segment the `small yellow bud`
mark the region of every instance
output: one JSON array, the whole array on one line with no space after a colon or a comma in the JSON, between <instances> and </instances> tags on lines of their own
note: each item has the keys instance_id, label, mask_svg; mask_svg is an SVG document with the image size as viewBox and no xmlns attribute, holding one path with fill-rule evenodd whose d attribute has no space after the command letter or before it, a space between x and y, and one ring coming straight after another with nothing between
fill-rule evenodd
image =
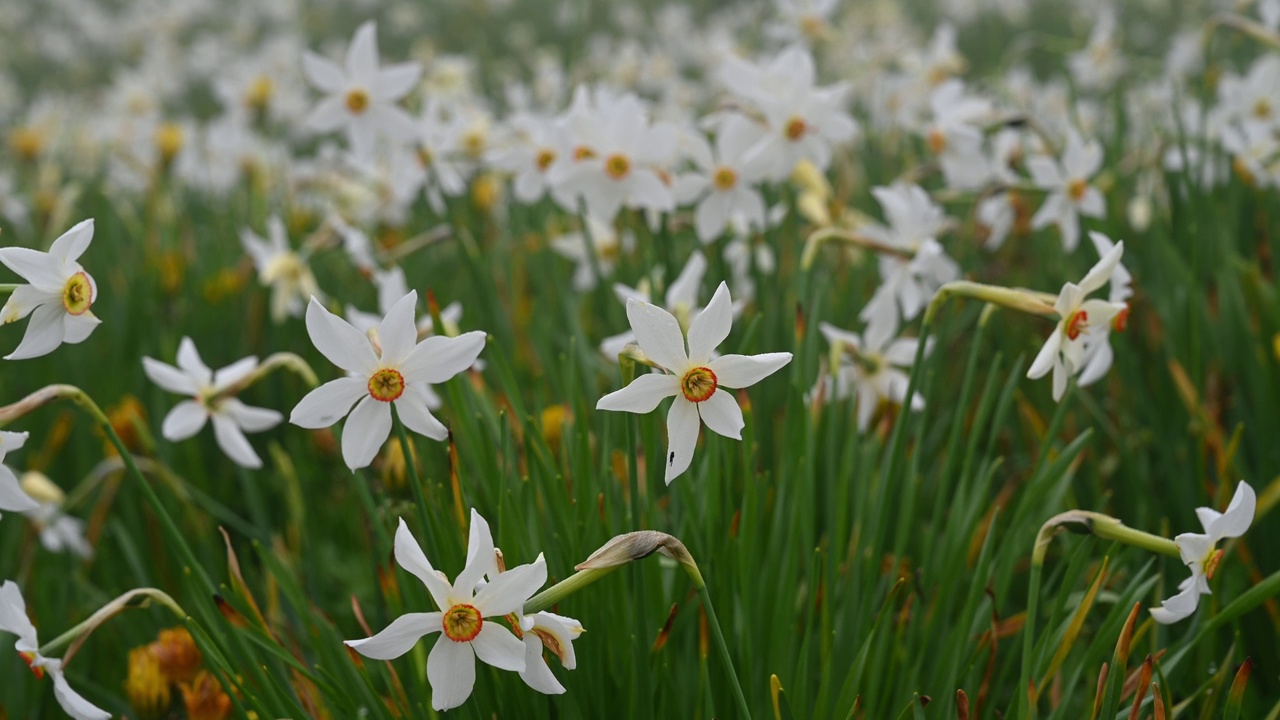
<instances>
[{"instance_id":1,"label":"small yellow bud","mask_svg":"<svg viewBox=\"0 0 1280 720\"><path fill-rule=\"evenodd\" d=\"M159 661L150 651L149 645L132 649L129 654L128 674L124 684L125 692L131 706L142 720L156 720L166 715L172 699L170 683L161 670Z\"/></svg>"},{"instance_id":2,"label":"small yellow bud","mask_svg":"<svg viewBox=\"0 0 1280 720\"><path fill-rule=\"evenodd\" d=\"M51 504L60 507L65 501L66 497L64 492L43 473L33 470L23 474L20 481L23 492L33 499L43 504Z\"/></svg>"}]
</instances>

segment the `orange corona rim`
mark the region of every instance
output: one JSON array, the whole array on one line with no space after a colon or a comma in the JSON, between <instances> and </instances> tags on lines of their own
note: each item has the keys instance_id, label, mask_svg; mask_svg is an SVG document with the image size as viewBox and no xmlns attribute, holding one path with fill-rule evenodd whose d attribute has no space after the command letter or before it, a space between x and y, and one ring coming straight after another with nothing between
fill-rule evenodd
<instances>
[{"instance_id":1,"label":"orange corona rim","mask_svg":"<svg viewBox=\"0 0 1280 720\"><path fill-rule=\"evenodd\" d=\"M1069 316L1064 329L1067 336L1070 340L1076 340L1088 324L1088 314L1083 310L1077 310Z\"/></svg>"},{"instance_id":2,"label":"orange corona rim","mask_svg":"<svg viewBox=\"0 0 1280 720\"><path fill-rule=\"evenodd\" d=\"M479 634L483 625L483 619L481 614L474 606L466 604L460 604L450 607L443 615L442 626L444 635L454 642L470 642Z\"/></svg>"},{"instance_id":3,"label":"orange corona rim","mask_svg":"<svg viewBox=\"0 0 1280 720\"><path fill-rule=\"evenodd\" d=\"M680 384L681 391L684 397L691 402L698 403L708 400L715 392L718 386L717 378L714 372L706 367L695 367L686 372L682 378Z\"/></svg>"},{"instance_id":4,"label":"orange corona rim","mask_svg":"<svg viewBox=\"0 0 1280 720\"><path fill-rule=\"evenodd\" d=\"M396 370L388 368L383 368L374 373L368 381L368 391L374 399L383 402L391 402L399 398L405 390L405 382L401 373Z\"/></svg>"}]
</instances>

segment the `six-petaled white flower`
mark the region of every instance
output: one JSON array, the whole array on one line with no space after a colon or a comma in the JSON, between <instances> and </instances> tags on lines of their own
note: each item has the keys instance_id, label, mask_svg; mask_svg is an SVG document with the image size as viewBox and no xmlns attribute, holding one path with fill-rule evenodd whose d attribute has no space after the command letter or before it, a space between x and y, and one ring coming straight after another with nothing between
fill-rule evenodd
<instances>
[{"instance_id":1,"label":"six-petaled white flower","mask_svg":"<svg viewBox=\"0 0 1280 720\"><path fill-rule=\"evenodd\" d=\"M242 246L253 260L261 285L271 288L270 314L274 322L280 323L288 316L302 315L304 304L310 297L322 297L316 280L307 263L306 253L295 252L290 247L285 226L278 216L273 215L267 221L267 239L265 240L248 228L241 231Z\"/></svg>"},{"instance_id":2,"label":"six-petaled white flower","mask_svg":"<svg viewBox=\"0 0 1280 720\"><path fill-rule=\"evenodd\" d=\"M19 655L27 663L38 678L43 678L47 673L53 681L55 698L66 713L76 720L109 720L111 714L95 706L72 689L64 676L61 659L44 657L38 653L39 644L36 629L26 614L25 603L18 585L9 579L0 588L0 632L12 633L18 637L15 647Z\"/></svg>"},{"instance_id":3,"label":"six-petaled white flower","mask_svg":"<svg viewBox=\"0 0 1280 720\"><path fill-rule=\"evenodd\" d=\"M712 359L713 350L729 335L732 323L732 302L727 285L722 282L704 310L690 323L687 348L680 324L672 314L655 305L631 299L627 301L627 314L640 348L664 372L641 375L626 387L602 397L597 403L596 409L644 413L654 410L663 398L674 397L667 419L668 449L665 458L665 480L668 484L688 468L698 439L700 422L722 436L740 440L744 421L737 401L725 390L748 387L777 371L792 359L791 353L784 352L755 355L725 355Z\"/></svg>"},{"instance_id":4,"label":"six-petaled white flower","mask_svg":"<svg viewBox=\"0 0 1280 720\"><path fill-rule=\"evenodd\" d=\"M1123 303L1087 298L1089 294L1099 289L1109 281L1123 254L1124 242L1119 242L1108 252L1099 261L1078 284L1068 282L1063 287L1054 305L1060 319L1028 370L1027 378L1037 379L1053 371L1053 399L1060 400L1066 388L1068 379L1083 370L1086 350L1086 336L1108 326L1127 306Z\"/></svg>"},{"instance_id":5,"label":"six-petaled white flower","mask_svg":"<svg viewBox=\"0 0 1280 720\"><path fill-rule=\"evenodd\" d=\"M1185 533L1177 535L1174 540L1179 550L1182 562L1191 570L1192 576L1179 584L1179 593L1163 601L1161 607L1149 609L1153 618L1159 623L1170 624L1190 616L1197 608L1200 594L1211 594L1208 582L1214 575L1223 553L1216 546L1222 539L1241 537L1253 522L1256 506L1256 494L1248 483L1241 480L1227 509L1221 513L1209 507L1196 508L1196 514L1204 529L1205 533Z\"/></svg>"},{"instance_id":6,"label":"six-petaled white flower","mask_svg":"<svg viewBox=\"0 0 1280 720\"><path fill-rule=\"evenodd\" d=\"M244 432L263 432L281 422L282 416L277 410L249 406L233 396L233 389L257 370L259 363L256 357L246 357L214 372L202 361L192 340L185 336L180 342L177 354L177 368L145 356L142 362L147 377L165 390L192 397L177 404L164 419L161 430L163 436L170 441L184 440L195 435L211 419L219 447L234 461L243 467L258 468L262 466L261 460L245 437Z\"/></svg>"},{"instance_id":7,"label":"six-petaled white flower","mask_svg":"<svg viewBox=\"0 0 1280 720\"><path fill-rule=\"evenodd\" d=\"M18 286L0 311L0 325L15 322L31 314L31 319L23 338L18 347L4 359L27 359L46 355L63 343L76 344L84 341L101 322L90 309L97 298L97 285L77 260L87 249L93 237L94 221L90 219L79 223L55 240L47 253L27 248L0 248L0 262L25 279L29 284Z\"/></svg>"},{"instance_id":8,"label":"six-petaled white flower","mask_svg":"<svg viewBox=\"0 0 1280 720\"><path fill-rule=\"evenodd\" d=\"M323 355L349 375L318 387L303 398L292 411L290 423L312 429L328 427L350 413L342 435L343 459L352 470L369 465L390 433L392 425L391 407L393 403L401 420L408 429L435 440L445 440L449 431L430 411L424 390L430 385L441 383L471 367L485 344L485 332L474 331L455 337L431 336L418 343L414 316L417 294L413 290L395 303L369 337L326 309L313 298L307 310L306 323L312 341Z\"/></svg>"},{"instance_id":9,"label":"six-petaled white flower","mask_svg":"<svg viewBox=\"0 0 1280 720\"><path fill-rule=\"evenodd\" d=\"M427 658L427 676L432 688L432 705L437 711L457 707L467 700L475 685L475 658L498 668L520 672L526 671L526 646L497 619L521 612L524 605L547 580L547 568L541 555L532 563L497 574L493 539L487 522L473 509L466 566L451 585L431 564L402 519L395 536L394 551L397 564L422 581L439 610L432 612L412 612L401 616L380 632L369 638L346 641L347 645L368 658L390 660L405 654L421 639L429 634L442 633ZM486 574L494 578L477 590Z\"/></svg>"}]
</instances>

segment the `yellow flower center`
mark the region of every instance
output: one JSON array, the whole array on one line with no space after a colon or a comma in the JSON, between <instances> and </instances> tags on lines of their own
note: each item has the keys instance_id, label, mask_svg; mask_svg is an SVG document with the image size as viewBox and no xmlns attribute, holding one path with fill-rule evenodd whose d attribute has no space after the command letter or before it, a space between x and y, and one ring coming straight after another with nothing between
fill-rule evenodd
<instances>
[{"instance_id":1,"label":"yellow flower center","mask_svg":"<svg viewBox=\"0 0 1280 720\"><path fill-rule=\"evenodd\" d=\"M154 138L155 144L160 153L161 159L165 164L171 162L181 149L185 141L184 132L180 126L173 123L162 123L155 132Z\"/></svg>"},{"instance_id":2,"label":"yellow flower center","mask_svg":"<svg viewBox=\"0 0 1280 720\"><path fill-rule=\"evenodd\" d=\"M574 150L573 157L575 161L582 161L591 159L596 157L596 152L591 148L587 146L578 146Z\"/></svg>"},{"instance_id":3,"label":"yellow flower center","mask_svg":"<svg viewBox=\"0 0 1280 720\"><path fill-rule=\"evenodd\" d=\"M363 113L367 108L369 104L369 96L363 89L352 89L347 93L346 100L347 107L352 113L357 114Z\"/></svg>"},{"instance_id":4,"label":"yellow flower center","mask_svg":"<svg viewBox=\"0 0 1280 720\"><path fill-rule=\"evenodd\" d=\"M713 176L713 184L718 190L727 191L733 188L737 182L737 174L732 168L726 167L720 167L715 172Z\"/></svg>"},{"instance_id":5,"label":"yellow flower center","mask_svg":"<svg viewBox=\"0 0 1280 720\"><path fill-rule=\"evenodd\" d=\"M1252 109L1253 115L1260 120L1266 120L1271 118L1273 110L1270 100L1266 98L1259 98L1254 105Z\"/></svg>"},{"instance_id":6,"label":"yellow flower center","mask_svg":"<svg viewBox=\"0 0 1280 720\"><path fill-rule=\"evenodd\" d=\"M382 368L374 373L370 378L367 386L370 394L374 399L383 402L391 402L399 398L405 390L405 382L402 375L396 370L388 368Z\"/></svg>"},{"instance_id":7,"label":"yellow flower center","mask_svg":"<svg viewBox=\"0 0 1280 720\"><path fill-rule=\"evenodd\" d=\"M1216 572L1222 558L1224 551L1220 549L1212 549L1203 561L1203 566L1206 579L1211 580Z\"/></svg>"},{"instance_id":8,"label":"yellow flower center","mask_svg":"<svg viewBox=\"0 0 1280 720\"><path fill-rule=\"evenodd\" d=\"M451 607L444 614L442 625L444 635L454 642L469 642L476 638L480 632L483 625L483 620L480 612L474 606L466 604L459 604Z\"/></svg>"},{"instance_id":9,"label":"yellow flower center","mask_svg":"<svg viewBox=\"0 0 1280 720\"><path fill-rule=\"evenodd\" d=\"M941 155L947 148L948 144L945 134L935 128L928 133L927 142L930 149L935 155Z\"/></svg>"},{"instance_id":10,"label":"yellow flower center","mask_svg":"<svg viewBox=\"0 0 1280 720\"><path fill-rule=\"evenodd\" d=\"M708 400L715 392L717 388L717 378L713 371L706 367L695 367L686 372L681 381L681 390L685 398L691 402L698 403Z\"/></svg>"},{"instance_id":11,"label":"yellow flower center","mask_svg":"<svg viewBox=\"0 0 1280 720\"><path fill-rule=\"evenodd\" d=\"M1077 310L1069 316L1064 327L1064 332L1070 340L1076 340L1088 324L1088 313L1082 310Z\"/></svg>"},{"instance_id":12,"label":"yellow flower center","mask_svg":"<svg viewBox=\"0 0 1280 720\"><path fill-rule=\"evenodd\" d=\"M271 284L277 282L296 283L306 274L306 265L294 252L285 252L279 254L268 263L262 274L263 283Z\"/></svg>"},{"instance_id":13,"label":"yellow flower center","mask_svg":"<svg viewBox=\"0 0 1280 720\"><path fill-rule=\"evenodd\" d=\"M34 664L36 657L35 653L29 652L20 652L19 655L27 664L38 679L43 679L45 672L44 668L35 666Z\"/></svg>"},{"instance_id":14,"label":"yellow flower center","mask_svg":"<svg viewBox=\"0 0 1280 720\"><path fill-rule=\"evenodd\" d=\"M430 168L433 163L434 159L432 152L426 146L419 146L416 151L417 157L421 166L425 168Z\"/></svg>"},{"instance_id":15,"label":"yellow flower center","mask_svg":"<svg viewBox=\"0 0 1280 720\"><path fill-rule=\"evenodd\" d=\"M245 101L248 106L255 109L262 109L268 106L274 93L274 88L272 80L269 76L264 75L260 75L253 80L245 94Z\"/></svg>"},{"instance_id":16,"label":"yellow flower center","mask_svg":"<svg viewBox=\"0 0 1280 720\"><path fill-rule=\"evenodd\" d=\"M548 169L557 157L556 152L548 148L541 148L537 153L535 159L535 164L539 171L544 172Z\"/></svg>"},{"instance_id":17,"label":"yellow flower center","mask_svg":"<svg viewBox=\"0 0 1280 720\"><path fill-rule=\"evenodd\" d=\"M621 180L629 174L630 168L630 160L625 154L613 154L606 158L605 163L605 171L608 176L614 180Z\"/></svg>"},{"instance_id":18,"label":"yellow flower center","mask_svg":"<svg viewBox=\"0 0 1280 720\"><path fill-rule=\"evenodd\" d=\"M1078 203L1083 199L1088 188L1086 181L1081 179L1072 179L1067 186L1067 193L1071 200Z\"/></svg>"},{"instance_id":19,"label":"yellow flower center","mask_svg":"<svg viewBox=\"0 0 1280 720\"><path fill-rule=\"evenodd\" d=\"M78 316L83 314L89 310L92 302L92 285L87 274L82 271L71 276L64 287L62 294L63 306L70 315Z\"/></svg>"},{"instance_id":20,"label":"yellow flower center","mask_svg":"<svg viewBox=\"0 0 1280 720\"><path fill-rule=\"evenodd\" d=\"M792 117L787 123L784 128L784 133L787 139L794 141L798 141L808 132L809 128L805 120L799 117Z\"/></svg>"}]
</instances>

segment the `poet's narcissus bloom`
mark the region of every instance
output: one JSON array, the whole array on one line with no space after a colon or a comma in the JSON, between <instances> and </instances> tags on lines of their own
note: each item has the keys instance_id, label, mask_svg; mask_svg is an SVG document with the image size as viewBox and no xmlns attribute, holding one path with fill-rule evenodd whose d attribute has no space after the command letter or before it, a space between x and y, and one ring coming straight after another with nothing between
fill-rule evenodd
<instances>
[{"instance_id":1,"label":"poet's narcissus bloom","mask_svg":"<svg viewBox=\"0 0 1280 720\"><path fill-rule=\"evenodd\" d=\"M47 253L27 248L10 247L0 249L0 262L25 279L30 284L18 286L0 311L0 325L15 322L30 314L31 318L21 344L4 359L12 360L33 358L49 354L62 343L77 344L86 339L100 322L90 309L97 297L96 283L77 261L92 241L94 221L90 219L79 223L55 240Z\"/></svg>"},{"instance_id":2,"label":"poet's narcissus bloom","mask_svg":"<svg viewBox=\"0 0 1280 720\"><path fill-rule=\"evenodd\" d=\"M11 469L0 463L0 510L16 512L26 512L34 510L38 507L38 503L23 491L17 478ZM22 447L28 438L28 432L18 432L0 431L0 461L3 461L6 454Z\"/></svg>"},{"instance_id":3,"label":"poet's narcissus bloom","mask_svg":"<svg viewBox=\"0 0 1280 720\"><path fill-rule=\"evenodd\" d=\"M427 676L432 688L432 706L439 711L459 706L469 698L475 683L475 658L504 670L526 672L526 645L500 622L492 620L520 612L524 605L545 582L547 577L545 562L541 555L532 563L497 574L493 540L487 522L473 509L466 566L451 585L431 564L402 519L395 537L394 550L397 563L422 581L440 611L408 613L398 618L382 631L369 638L346 641L347 645L368 658L390 660L409 652L421 638L437 632L441 633L428 657ZM477 590L486 574L493 579Z\"/></svg>"},{"instance_id":4,"label":"poet's narcissus bloom","mask_svg":"<svg viewBox=\"0 0 1280 720\"><path fill-rule=\"evenodd\" d=\"M38 651L39 645L36 629L27 616L23 597L16 583L7 579L0 588L0 632L14 633L18 637L15 647L20 657L24 659L39 679L48 674L53 681L55 698L66 713L76 720L110 720L111 714L95 706L71 688L64 675L61 659L42 657Z\"/></svg>"},{"instance_id":5,"label":"poet's narcissus bloom","mask_svg":"<svg viewBox=\"0 0 1280 720\"><path fill-rule=\"evenodd\" d=\"M1104 255L1078 284L1068 282L1063 287L1055 302L1055 307L1060 319L1028 370L1027 377L1036 380L1053 370L1053 399L1060 400L1066 388L1068 379L1085 368L1086 336L1108 326L1127 306L1123 303L1086 298L1089 294L1099 289L1110 280L1123 254L1124 242L1119 242Z\"/></svg>"},{"instance_id":6,"label":"poet's narcissus bloom","mask_svg":"<svg viewBox=\"0 0 1280 720\"><path fill-rule=\"evenodd\" d=\"M261 284L271 288L271 317L274 322L280 323L288 316L299 316L303 310L303 303L312 297L322 297L316 280L307 263L306 254L293 251L290 247L285 226L279 217L274 215L267 220L267 239L265 240L248 228L241 231L242 246L252 259Z\"/></svg>"},{"instance_id":7,"label":"poet's narcissus bloom","mask_svg":"<svg viewBox=\"0 0 1280 720\"><path fill-rule=\"evenodd\" d=\"M732 302L727 285L722 282L705 309L689 325L687 351L684 333L675 317L661 307L632 299L627 301L627 314L640 348L664 372L641 375L626 387L602 397L596 405L597 409L644 413L652 411L665 397L674 397L668 416L668 444L665 479L668 484L688 468L698 438L700 422L722 436L740 440L744 419L734 397L725 390L748 387L777 371L792 359L791 353L785 352L756 355L725 355L712 359L713 350L729 335L732 323Z\"/></svg>"},{"instance_id":8,"label":"poet's narcissus bloom","mask_svg":"<svg viewBox=\"0 0 1280 720\"><path fill-rule=\"evenodd\" d=\"M1105 217L1106 209L1104 197L1099 189L1089 182L1101 167L1103 159L1102 145L1096 140L1085 141L1077 131L1070 128L1060 164L1056 159L1042 155L1035 155L1027 159L1027 166L1037 186L1048 191L1048 195L1032 219L1032 228L1037 229L1053 224L1059 228L1065 250L1074 251L1079 239L1079 215L1097 218Z\"/></svg>"},{"instance_id":9,"label":"poet's narcissus bloom","mask_svg":"<svg viewBox=\"0 0 1280 720\"><path fill-rule=\"evenodd\" d=\"M326 95L312 111L305 122L308 128L321 134L345 128L352 153L361 159L372 156L376 139L380 135L406 141L416 135L412 118L396 103L413 89L421 74L421 68L416 62L379 67L375 22L367 21L357 28L347 52L343 67L308 50L303 55L303 69L310 83Z\"/></svg>"},{"instance_id":10,"label":"poet's narcissus bloom","mask_svg":"<svg viewBox=\"0 0 1280 720\"><path fill-rule=\"evenodd\" d=\"M203 428L207 420L211 420L219 447L236 463L246 468L259 468L263 463L245 437L244 432L262 432L278 424L284 417L276 410L249 406L236 398L223 395L258 369L257 357L246 357L215 372L203 363L193 342L189 337L183 337L179 345L176 368L145 356L142 362L147 377L165 390L192 397L177 404L164 419L161 434L169 441L179 441L192 437Z\"/></svg>"},{"instance_id":11,"label":"poet's narcissus bloom","mask_svg":"<svg viewBox=\"0 0 1280 720\"><path fill-rule=\"evenodd\" d=\"M1204 529L1204 533L1183 533L1174 538L1182 559L1193 574L1179 585L1180 592L1162 603L1162 607L1149 609L1153 618L1159 623L1170 624L1190 616L1196 609L1200 594L1211 594L1208 582L1214 575L1223 551L1216 549L1217 543L1223 539L1241 537L1253 522L1256 506L1256 494L1248 483L1241 480L1227 509L1220 513L1209 507L1196 508L1196 513Z\"/></svg>"},{"instance_id":12,"label":"poet's narcissus bloom","mask_svg":"<svg viewBox=\"0 0 1280 720\"><path fill-rule=\"evenodd\" d=\"M323 355L349 375L326 383L307 394L291 412L290 423L312 429L329 427L350 413L342 434L343 459L352 470L369 465L390 433L392 425L391 404L395 403L400 419L409 430L436 440L444 440L449 432L430 411L426 388L446 381L472 366L485 344L485 332L473 331L456 337L432 336L419 342L414 316L417 294L413 290L398 301L370 334L376 336L376 341L326 309L313 297L307 311L306 322L310 338Z\"/></svg>"}]
</instances>

